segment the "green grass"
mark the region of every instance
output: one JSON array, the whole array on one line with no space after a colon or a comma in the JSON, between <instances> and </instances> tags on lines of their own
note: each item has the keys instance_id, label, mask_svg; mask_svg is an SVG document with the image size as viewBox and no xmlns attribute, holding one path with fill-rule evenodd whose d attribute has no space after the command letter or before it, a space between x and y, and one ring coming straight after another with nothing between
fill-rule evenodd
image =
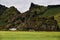
<instances>
[{"instance_id":1,"label":"green grass","mask_svg":"<svg viewBox=\"0 0 60 40\"><path fill-rule=\"evenodd\" d=\"M21 32L9 31L0 31L0 40L60 40L60 32Z\"/></svg>"},{"instance_id":2,"label":"green grass","mask_svg":"<svg viewBox=\"0 0 60 40\"><path fill-rule=\"evenodd\" d=\"M56 8L52 8L47 10L43 15L44 16L54 16L58 14L60 14L60 7Z\"/></svg>"}]
</instances>

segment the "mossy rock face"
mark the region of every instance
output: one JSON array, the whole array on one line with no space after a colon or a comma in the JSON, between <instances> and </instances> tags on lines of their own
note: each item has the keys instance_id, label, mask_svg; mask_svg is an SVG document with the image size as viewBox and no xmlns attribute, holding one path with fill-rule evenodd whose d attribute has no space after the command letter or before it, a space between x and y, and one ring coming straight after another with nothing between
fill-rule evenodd
<instances>
[{"instance_id":1,"label":"mossy rock face","mask_svg":"<svg viewBox=\"0 0 60 40\"><path fill-rule=\"evenodd\" d=\"M6 10L4 10L4 12L1 14L1 16L0 16L0 25L1 26L0 29L8 30L9 28L17 28L17 30L28 31L30 30L32 31L34 30L34 31L58 31L59 30L59 27L58 24L60 21L59 21L59 18L58 18L59 16L57 14L59 14L60 13L60 6L57 6L57 5L55 6L53 5L53 6L47 6L46 8L45 6L39 6L39 5L33 3L32 2L30 7L29 10L23 13L20 13L13 5L12 7L8 8ZM0 8L1 9L1 8ZM57 15L57 16L56 15Z\"/></svg>"}]
</instances>

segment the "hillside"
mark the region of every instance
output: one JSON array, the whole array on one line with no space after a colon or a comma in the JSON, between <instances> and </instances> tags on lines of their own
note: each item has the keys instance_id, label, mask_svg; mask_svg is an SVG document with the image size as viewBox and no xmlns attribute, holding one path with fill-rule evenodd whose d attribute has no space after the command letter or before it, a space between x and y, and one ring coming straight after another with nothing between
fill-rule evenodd
<instances>
[{"instance_id":1,"label":"hillside","mask_svg":"<svg viewBox=\"0 0 60 40\"><path fill-rule=\"evenodd\" d=\"M60 13L60 4L59 6L57 5L55 6L56 5L51 6L53 5L50 5L46 8L48 8L47 11L42 15L45 16L54 16Z\"/></svg>"},{"instance_id":2,"label":"hillside","mask_svg":"<svg viewBox=\"0 0 60 40\"><path fill-rule=\"evenodd\" d=\"M48 10L43 14L44 18L46 16L54 16L55 20L57 20L59 26L60 28L60 23L59 19L60 21L59 15L60 17L60 5L48 5Z\"/></svg>"},{"instance_id":3,"label":"hillside","mask_svg":"<svg viewBox=\"0 0 60 40\"><path fill-rule=\"evenodd\" d=\"M17 28L17 30L24 31L59 31L59 29L60 29L58 24L59 24L58 20L59 21L58 17L60 16L58 16L60 12L60 8L59 10L60 6L58 5L50 5L46 7L47 6L41 6L33 3L32 2L30 7L29 10L24 13L20 13L13 5L12 7L5 9L7 10L4 10L0 17L0 30L9 30L11 28Z\"/></svg>"}]
</instances>

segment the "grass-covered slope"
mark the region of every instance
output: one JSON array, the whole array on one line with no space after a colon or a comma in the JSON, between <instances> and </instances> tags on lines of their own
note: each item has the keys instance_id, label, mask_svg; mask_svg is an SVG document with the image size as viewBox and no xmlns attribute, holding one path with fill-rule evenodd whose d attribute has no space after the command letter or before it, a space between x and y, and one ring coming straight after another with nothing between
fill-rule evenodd
<instances>
[{"instance_id":1,"label":"grass-covered slope","mask_svg":"<svg viewBox=\"0 0 60 40\"><path fill-rule=\"evenodd\" d=\"M41 16L45 16L43 17L47 16L54 16L54 19L57 20L59 26L60 28L60 5L55 5L51 6L50 4L50 8L48 5L48 8L46 12Z\"/></svg>"},{"instance_id":2,"label":"grass-covered slope","mask_svg":"<svg viewBox=\"0 0 60 40\"><path fill-rule=\"evenodd\" d=\"M54 7L52 8L48 8L47 11L42 15L45 16L54 16L58 14L60 14L60 7Z\"/></svg>"}]
</instances>

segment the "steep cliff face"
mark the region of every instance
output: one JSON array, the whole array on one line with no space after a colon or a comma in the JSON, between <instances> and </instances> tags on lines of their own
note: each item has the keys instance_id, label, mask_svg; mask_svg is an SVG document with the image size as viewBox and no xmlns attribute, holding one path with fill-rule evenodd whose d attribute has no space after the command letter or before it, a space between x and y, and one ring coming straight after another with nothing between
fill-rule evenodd
<instances>
[{"instance_id":1,"label":"steep cliff face","mask_svg":"<svg viewBox=\"0 0 60 40\"><path fill-rule=\"evenodd\" d=\"M0 4L0 15L3 14L3 12L8 8Z\"/></svg>"},{"instance_id":2,"label":"steep cliff face","mask_svg":"<svg viewBox=\"0 0 60 40\"><path fill-rule=\"evenodd\" d=\"M4 11L0 17L0 26L4 26L4 28L8 27L5 25L13 24L13 22L15 19L20 13L14 6L13 6L9 8Z\"/></svg>"},{"instance_id":3,"label":"steep cliff face","mask_svg":"<svg viewBox=\"0 0 60 40\"><path fill-rule=\"evenodd\" d=\"M40 6L36 4L32 3L31 4L31 5L29 9L29 12L34 13L36 13L38 15L43 15L43 11L44 13L47 9L48 8L44 6Z\"/></svg>"},{"instance_id":4,"label":"steep cliff face","mask_svg":"<svg viewBox=\"0 0 60 40\"><path fill-rule=\"evenodd\" d=\"M59 30L59 27L57 21L55 20L54 15L53 16L43 16L48 14L46 14L47 11L49 12L48 10L50 10L50 8L44 6L40 6L33 3L31 3L31 5L28 11L25 12L25 13L21 13L16 8L12 6L12 7L11 7L5 10L1 16L0 16L0 26L1 26L0 28L1 30L4 29L4 30L9 30L9 28L17 28L17 30L31 31L30 30L33 31L34 30L34 31L56 31ZM50 7L50 6L49 7ZM50 12L51 13L51 12ZM51 15L52 15L52 14ZM3 26L3 27L2 26Z\"/></svg>"}]
</instances>

